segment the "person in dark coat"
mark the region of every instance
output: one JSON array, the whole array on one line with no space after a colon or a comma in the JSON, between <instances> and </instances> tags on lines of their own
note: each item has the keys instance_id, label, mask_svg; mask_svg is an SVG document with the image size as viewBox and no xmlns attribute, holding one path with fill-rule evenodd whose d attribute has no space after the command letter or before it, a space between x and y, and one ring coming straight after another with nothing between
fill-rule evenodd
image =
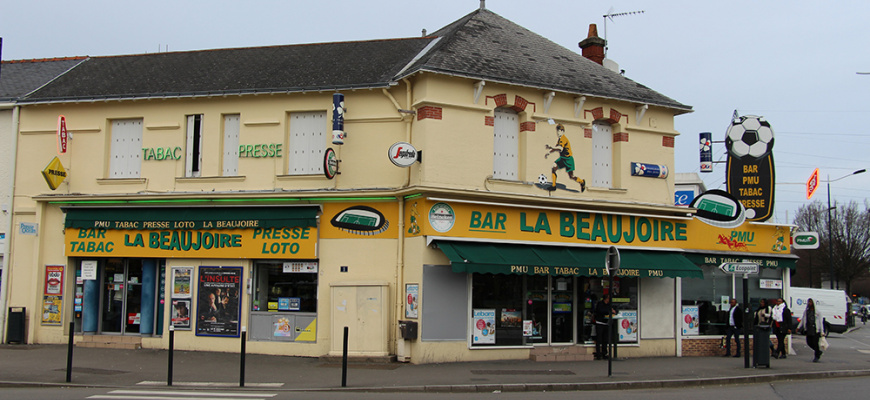
<instances>
[{"instance_id":1,"label":"person in dark coat","mask_svg":"<svg viewBox=\"0 0 870 400\"><path fill-rule=\"evenodd\" d=\"M608 346L610 339L610 319L616 312L610 304L610 300L609 296L604 296L595 306L593 314L595 323L596 339L596 345L595 360L608 359Z\"/></svg>"},{"instance_id":2,"label":"person in dark coat","mask_svg":"<svg viewBox=\"0 0 870 400\"><path fill-rule=\"evenodd\" d=\"M741 349L740 338L741 330L743 326L743 308L739 306L736 299L731 298L730 301L730 308L728 312L728 316L726 332L725 346L726 352L724 355L726 357L731 356L731 338L733 335L736 345L736 351L732 357L739 357Z\"/></svg>"},{"instance_id":3,"label":"person in dark coat","mask_svg":"<svg viewBox=\"0 0 870 400\"><path fill-rule=\"evenodd\" d=\"M777 339L777 346L773 354L773 358L781 358L785 359L787 356L787 351L785 345L785 337L791 333L792 329L792 314L782 298L778 298L775 305L772 310L772 315L771 315L773 331Z\"/></svg>"}]
</instances>

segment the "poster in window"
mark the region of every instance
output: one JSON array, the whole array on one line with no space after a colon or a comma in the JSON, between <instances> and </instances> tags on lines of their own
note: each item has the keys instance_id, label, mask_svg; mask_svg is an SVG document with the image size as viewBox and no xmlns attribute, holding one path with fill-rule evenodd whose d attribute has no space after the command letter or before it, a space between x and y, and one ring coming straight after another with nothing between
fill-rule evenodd
<instances>
[{"instance_id":1,"label":"poster in window","mask_svg":"<svg viewBox=\"0 0 870 400\"><path fill-rule=\"evenodd\" d=\"M175 267L171 270L173 271L172 280L172 298L191 298L191 283L193 267Z\"/></svg>"},{"instance_id":2,"label":"poster in window","mask_svg":"<svg viewBox=\"0 0 870 400\"><path fill-rule=\"evenodd\" d=\"M522 312L512 309L502 309L501 313L501 317L500 326L506 328L513 328L520 327L522 323Z\"/></svg>"},{"instance_id":3,"label":"poster in window","mask_svg":"<svg viewBox=\"0 0 870 400\"><path fill-rule=\"evenodd\" d=\"M405 315L406 318L418 318L419 302L419 284L406 284L406 288Z\"/></svg>"},{"instance_id":4,"label":"poster in window","mask_svg":"<svg viewBox=\"0 0 870 400\"><path fill-rule=\"evenodd\" d=\"M472 344L495 344L495 309L474 309L472 323L473 329Z\"/></svg>"},{"instance_id":5,"label":"poster in window","mask_svg":"<svg viewBox=\"0 0 870 400\"><path fill-rule=\"evenodd\" d=\"M175 330L191 330L190 315L190 299L172 299L171 322Z\"/></svg>"},{"instance_id":6,"label":"poster in window","mask_svg":"<svg viewBox=\"0 0 870 400\"><path fill-rule=\"evenodd\" d=\"M619 342L636 342L638 335L638 327L637 310L620 310L617 316L617 325Z\"/></svg>"},{"instance_id":7,"label":"poster in window","mask_svg":"<svg viewBox=\"0 0 870 400\"><path fill-rule=\"evenodd\" d=\"M684 336L699 335L699 307L696 305L691 305L689 306L682 306L682 333Z\"/></svg>"},{"instance_id":8,"label":"poster in window","mask_svg":"<svg viewBox=\"0 0 870 400\"><path fill-rule=\"evenodd\" d=\"M240 303L240 292L242 277L242 267L212 267L202 266L199 270L198 278L196 328L196 335L205 336L239 337Z\"/></svg>"}]
</instances>

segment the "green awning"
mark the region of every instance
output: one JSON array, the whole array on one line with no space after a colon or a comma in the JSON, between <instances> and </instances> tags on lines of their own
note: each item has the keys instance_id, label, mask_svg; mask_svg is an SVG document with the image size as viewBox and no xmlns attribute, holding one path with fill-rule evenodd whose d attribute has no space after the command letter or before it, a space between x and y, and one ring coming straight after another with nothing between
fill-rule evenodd
<instances>
[{"instance_id":1,"label":"green awning","mask_svg":"<svg viewBox=\"0 0 870 400\"><path fill-rule=\"evenodd\" d=\"M718 267L720 264L728 262L754 262L763 268L786 268L792 270L796 269L796 264L799 257L789 254L782 257L770 257L735 254L713 254L691 253L685 253L686 258L698 266L713 266Z\"/></svg>"},{"instance_id":2,"label":"green awning","mask_svg":"<svg viewBox=\"0 0 870 400\"><path fill-rule=\"evenodd\" d=\"M86 207L66 207L62 209L66 212L65 227L70 228L133 229L142 230L205 229L244 229L310 227L316 226L319 206L270 206L268 207L104 207L100 208Z\"/></svg>"},{"instance_id":3,"label":"green awning","mask_svg":"<svg viewBox=\"0 0 870 400\"><path fill-rule=\"evenodd\" d=\"M454 272L465 273L519 274L528 275L583 276L606 276L605 267L606 249L588 248L574 247L502 244L456 241L436 241L437 245L449 259ZM703 277L702 271L679 253L622 250L621 255L621 267L616 276L631 277Z\"/></svg>"}]
</instances>

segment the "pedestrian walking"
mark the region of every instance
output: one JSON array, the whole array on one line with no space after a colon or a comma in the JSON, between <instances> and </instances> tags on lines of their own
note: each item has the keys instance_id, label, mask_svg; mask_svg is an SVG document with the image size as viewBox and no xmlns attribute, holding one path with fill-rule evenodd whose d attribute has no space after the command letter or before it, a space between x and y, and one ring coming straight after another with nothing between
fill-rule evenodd
<instances>
[{"instance_id":1,"label":"pedestrian walking","mask_svg":"<svg viewBox=\"0 0 870 400\"><path fill-rule=\"evenodd\" d=\"M781 358L785 359L787 357L787 353L785 345L785 339L787 335L791 334L792 330L792 315L791 311L787 306L781 297L774 300L776 303L772 310L771 318L773 322L772 325L773 331L777 339L777 345L773 355L774 358Z\"/></svg>"},{"instance_id":2,"label":"pedestrian walking","mask_svg":"<svg viewBox=\"0 0 870 400\"><path fill-rule=\"evenodd\" d=\"M804 312L801 320L797 328L799 331L804 330L806 333L806 340L807 344L814 352L814 357L813 362L818 362L823 352L819 346L819 340L824 334L823 319L820 312L815 307L813 299L809 298L807 301L807 306Z\"/></svg>"}]
</instances>

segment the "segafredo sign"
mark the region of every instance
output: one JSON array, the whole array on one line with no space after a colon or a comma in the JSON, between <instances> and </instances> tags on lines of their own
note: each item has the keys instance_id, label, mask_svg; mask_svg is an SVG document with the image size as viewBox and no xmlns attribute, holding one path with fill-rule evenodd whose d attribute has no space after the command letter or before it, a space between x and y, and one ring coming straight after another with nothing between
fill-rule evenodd
<instances>
[{"instance_id":1,"label":"segafredo sign","mask_svg":"<svg viewBox=\"0 0 870 400\"><path fill-rule=\"evenodd\" d=\"M405 142L397 142L390 147L388 151L388 155L391 162L395 165L401 167L409 167L419 160L419 153L417 149L409 143Z\"/></svg>"}]
</instances>

